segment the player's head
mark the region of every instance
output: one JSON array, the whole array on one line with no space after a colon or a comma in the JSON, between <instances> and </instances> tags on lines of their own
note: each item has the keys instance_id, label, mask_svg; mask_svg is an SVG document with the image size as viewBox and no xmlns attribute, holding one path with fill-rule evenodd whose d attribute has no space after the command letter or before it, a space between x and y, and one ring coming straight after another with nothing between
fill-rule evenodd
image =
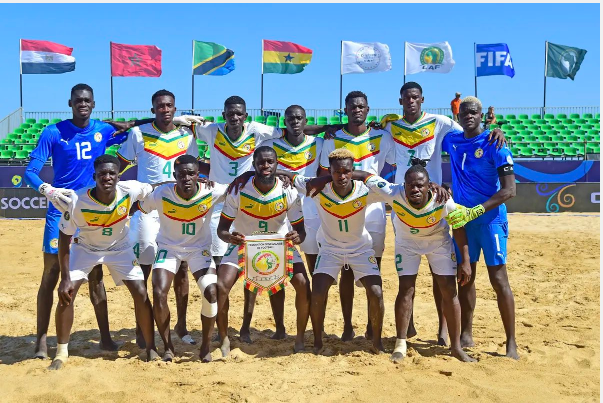
<instances>
[{"instance_id":1,"label":"player's head","mask_svg":"<svg viewBox=\"0 0 603 403\"><path fill-rule=\"evenodd\" d=\"M409 203L414 206L421 207L424 205L428 197L429 183L429 175L425 167L425 162L417 158L412 158L411 161L412 166L407 170L404 176L404 188L406 197Z\"/></svg>"},{"instance_id":2,"label":"player's head","mask_svg":"<svg viewBox=\"0 0 603 403\"><path fill-rule=\"evenodd\" d=\"M302 135L305 127L307 123L306 113L304 108L298 105L290 105L285 111L285 123L287 131L296 135Z\"/></svg>"},{"instance_id":3,"label":"player's head","mask_svg":"<svg viewBox=\"0 0 603 403\"><path fill-rule=\"evenodd\" d=\"M174 171L173 175L177 182L176 187L183 193L190 193L196 191L197 187L197 180L199 176L199 164L197 158L191 155L186 154L178 157L174 162Z\"/></svg>"},{"instance_id":4,"label":"player's head","mask_svg":"<svg viewBox=\"0 0 603 403\"><path fill-rule=\"evenodd\" d=\"M455 99L460 99L461 95L461 93L457 92L455 94Z\"/></svg>"},{"instance_id":5,"label":"player's head","mask_svg":"<svg viewBox=\"0 0 603 403\"><path fill-rule=\"evenodd\" d=\"M423 93L422 92L422 87L418 83L414 82L406 82L402 87L400 91L400 97L399 101L403 109L405 115L414 115L421 113L421 105L424 101Z\"/></svg>"},{"instance_id":6,"label":"player's head","mask_svg":"<svg viewBox=\"0 0 603 403\"><path fill-rule=\"evenodd\" d=\"M366 120L368 113L370 109L368 105L368 100L366 94L360 91L352 91L346 95L345 100L345 106L344 110L348 118L350 123L359 126L363 124Z\"/></svg>"},{"instance_id":7,"label":"player's head","mask_svg":"<svg viewBox=\"0 0 603 403\"><path fill-rule=\"evenodd\" d=\"M68 102L69 107L72 109L73 117L79 119L88 119L90 116L95 105L93 90L88 84L78 84L71 88L70 98Z\"/></svg>"},{"instance_id":8,"label":"player's head","mask_svg":"<svg viewBox=\"0 0 603 403\"><path fill-rule=\"evenodd\" d=\"M461 125L465 132L472 132L480 126L483 118L482 107L481 101L477 98L472 96L468 96L463 99L460 104L459 117L459 124Z\"/></svg>"},{"instance_id":9,"label":"player's head","mask_svg":"<svg viewBox=\"0 0 603 403\"><path fill-rule=\"evenodd\" d=\"M156 120L165 125L170 124L174 117L176 111L175 102L175 97L173 93L167 90L163 89L154 93L152 97L152 105L151 112L155 114Z\"/></svg>"},{"instance_id":10,"label":"player's head","mask_svg":"<svg viewBox=\"0 0 603 403\"><path fill-rule=\"evenodd\" d=\"M334 185L340 188L348 187L352 180L352 174L354 170L354 156L352 152L345 148L339 148L330 153L328 157L330 166L329 169Z\"/></svg>"},{"instance_id":11,"label":"player's head","mask_svg":"<svg viewBox=\"0 0 603 403\"><path fill-rule=\"evenodd\" d=\"M248 115L246 111L246 104L243 98L236 96L231 96L225 100L224 105L224 110L222 114L224 119L229 126L238 128L243 127L245 121Z\"/></svg>"},{"instance_id":12,"label":"player's head","mask_svg":"<svg viewBox=\"0 0 603 403\"><path fill-rule=\"evenodd\" d=\"M278 163L276 152L273 148L266 146L260 146L254 151L253 158L253 164L256 174L256 179L260 182L266 184L272 184L274 181Z\"/></svg>"},{"instance_id":13,"label":"player's head","mask_svg":"<svg viewBox=\"0 0 603 403\"><path fill-rule=\"evenodd\" d=\"M97 191L104 193L110 193L114 191L119 180L120 165L119 160L114 156L105 154L96 158L94 162L94 170L93 179L95 180Z\"/></svg>"}]
</instances>

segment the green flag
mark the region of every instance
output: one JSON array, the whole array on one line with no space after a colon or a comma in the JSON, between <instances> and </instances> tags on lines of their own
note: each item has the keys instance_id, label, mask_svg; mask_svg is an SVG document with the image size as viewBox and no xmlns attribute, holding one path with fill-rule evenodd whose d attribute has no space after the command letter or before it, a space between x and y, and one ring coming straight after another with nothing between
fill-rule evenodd
<instances>
[{"instance_id":1,"label":"green flag","mask_svg":"<svg viewBox=\"0 0 603 403\"><path fill-rule=\"evenodd\" d=\"M235 69L234 60L234 52L218 44L210 42L204 42L193 40L193 75L210 75L219 76L228 74Z\"/></svg>"},{"instance_id":2,"label":"green flag","mask_svg":"<svg viewBox=\"0 0 603 403\"><path fill-rule=\"evenodd\" d=\"M569 78L573 80L581 65L587 52L586 50L578 48L555 44L547 42L547 57L546 76L564 79Z\"/></svg>"}]
</instances>

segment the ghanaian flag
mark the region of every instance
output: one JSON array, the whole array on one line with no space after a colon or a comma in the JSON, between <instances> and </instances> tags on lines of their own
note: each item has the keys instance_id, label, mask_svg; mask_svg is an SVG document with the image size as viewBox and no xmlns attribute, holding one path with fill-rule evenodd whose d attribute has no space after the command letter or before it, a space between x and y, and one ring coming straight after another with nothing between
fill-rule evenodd
<instances>
[{"instance_id":1,"label":"ghanaian flag","mask_svg":"<svg viewBox=\"0 0 603 403\"><path fill-rule=\"evenodd\" d=\"M267 40L263 40L263 73L290 74L294 74L302 72L306 66L310 63L312 56L312 50L291 42L287 42Z\"/></svg>"}]
</instances>

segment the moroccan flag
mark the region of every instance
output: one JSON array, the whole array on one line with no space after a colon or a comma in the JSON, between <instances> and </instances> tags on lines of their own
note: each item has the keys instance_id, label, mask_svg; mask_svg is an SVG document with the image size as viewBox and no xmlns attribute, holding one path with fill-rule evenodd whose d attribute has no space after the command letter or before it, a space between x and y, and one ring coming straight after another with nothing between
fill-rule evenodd
<instances>
[{"instance_id":1,"label":"moroccan flag","mask_svg":"<svg viewBox=\"0 0 603 403\"><path fill-rule=\"evenodd\" d=\"M205 42L193 40L193 75L207 75L220 76L225 75L231 72L235 69L234 58L234 52L218 44L210 42Z\"/></svg>"},{"instance_id":2,"label":"moroccan flag","mask_svg":"<svg viewBox=\"0 0 603 403\"><path fill-rule=\"evenodd\" d=\"M119 44L111 42L111 76L122 76L157 77L161 76L161 58L162 52L158 47L151 45L133 45Z\"/></svg>"},{"instance_id":3,"label":"moroccan flag","mask_svg":"<svg viewBox=\"0 0 603 403\"><path fill-rule=\"evenodd\" d=\"M547 55L546 76L564 79L569 78L573 80L581 65L587 52L586 50L574 47L559 45L547 42Z\"/></svg>"},{"instance_id":4,"label":"moroccan flag","mask_svg":"<svg viewBox=\"0 0 603 403\"><path fill-rule=\"evenodd\" d=\"M73 49L63 45L46 41L20 39L20 48L21 70L22 74L58 74L75 71L75 58L71 56Z\"/></svg>"},{"instance_id":5,"label":"moroccan flag","mask_svg":"<svg viewBox=\"0 0 603 403\"><path fill-rule=\"evenodd\" d=\"M310 63L312 56L312 50L291 42L286 42L267 40L263 40L263 73L290 74L294 74L302 72L306 66Z\"/></svg>"}]
</instances>

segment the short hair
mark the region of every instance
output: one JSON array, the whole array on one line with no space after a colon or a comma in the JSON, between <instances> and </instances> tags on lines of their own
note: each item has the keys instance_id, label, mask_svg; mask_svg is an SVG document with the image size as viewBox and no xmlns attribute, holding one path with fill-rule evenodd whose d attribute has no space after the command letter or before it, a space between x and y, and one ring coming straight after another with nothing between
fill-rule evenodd
<instances>
[{"instance_id":1,"label":"short hair","mask_svg":"<svg viewBox=\"0 0 603 403\"><path fill-rule=\"evenodd\" d=\"M301 110L304 114L305 115L306 115L306 111L305 110L302 106L293 104L295 105L291 105L285 109L285 115L287 115L289 111L296 109L297 109Z\"/></svg>"},{"instance_id":2,"label":"short hair","mask_svg":"<svg viewBox=\"0 0 603 403\"><path fill-rule=\"evenodd\" d=\"M414 89L418 89L422 95L422 88L418 83L414 82L407 82L401 87L400 92L401 97L402 95L405 90Z\"/></svg>"},{"instance_id":3,"label":"short hair","mask_svg":"<svg viewBox=\"0 0 603 403\"><path fill-rule=\"evenodd\" d=\"M96 158L93 165L95 170L102 164L111 163L111 164L115 164L118 168L119 170L120 164L118 158L112 155L108 154L103 154Z\"/></svg>"},{"instance_id":4,"label":"short hair","mask_svg":"<svg viewBox=\"0 0 603 403\"><path fill-rule=\"evenodd\" d=\"M163 89L156 92L152 95L152 103L154 103L155 99L161 96L171 96L175 102L175 97L173 93L167 90Z\"/></svg>"},{"instance_id":5,"label":"short hair","mask_svg":"<svg viewBox=\"0 0 603 403\"><path fill-rule=\"evenodd\" d=\"M430 178L429 179L429 174L424 165L425 161L422 160L418 158L412 158L411 161L411 166L405 173L404 177L405 181L407 180L408 176L414 173L420 173L424 174L428 182L429 182Z\"/></svg>"},{"instance_id":6,"label":"short hair","mask_svg":"<svg viewBox=\"0 0 603 403\"><path fill-rule=\"evenodd\" d=\"M246 103L243 98L242 98L239 96L231 96L227 98L224 103L224 108L225 108L229 105L242 105L246 107Z\"/></svg>"},{"instance_id":7,"label":"short hair","mask_svg":"<svg viewBox=\"0 0 603 403\"><path fill-rule=\"evenodd\" d=\"M455 96L459 96L462 94L460 92L456 92L455 95Z\"/></svg>"},{"instance_id":8,"label":"short hair","mask_svg":"<svg viewBox=\"0 0 603 403\"><path fill-rule=\"evenodd\" d=\"M345 148L338 148L331 152L328 156L329 163L331 166L334 161L339 161L343 160L350 159L354 162L354 155L349 149Z\"/></svg>"},{"instance_id":9,"label":"short hair","mask_svg":"<svg viewBox=\"0 0 603 403\"><path fill-rule=\"evenodd\" d=\"M174 169L182 165L191 164L196 165L194 166L198 167L198 159L193 156L188 154L184 154L176 158L175 162L174 163Z\"/></svg>"},{"instance_id":10,"label":"short hair","mask_svg":"<svg viewBox=\"0 0 603 403\"><path fill-rule=\"evenodd\" d=\"M268 152L274 154L275 158L276 156L276 152L272 147L266 146L259 146L261 147L256 148L253 154L253 160L255 161L257 156L261 153L264 152Z\"/></svg>"},{"instance_id":11,"label":"short hair","mask_svg":"<svg viewBox=\"0 0 603 403\"><path fill-rule=\"evenodd\" d=\"M476 97L472 96L467 96L461 101L460 105L462 105L466 103L469 104L469 103L476 104L481 108L482 108L482 104L480 100Z\"/></svg>"},{"instance_id":12,"label":"short hair","mask_svg":"<svg viewBox=\"0 0 603 403\"><path fill-rule=\"evenodd\" d=\"M70 94L70 96L74 96L72 95L77 91L84 91L82 90L88 91L94 96L93 90L90 86L86 84L81 83L72 87Z\"/></svg>"},{"instance_id":13,"label":"short hair","mask_svg":"<svg viewBox=\"0 0 603 403\"><path fill-rule=\"evenodd\" d=\"M355 98L364 98L367 103L368 103L368 100L366 94L360 91L353 91L349 93L348 93L345 98L345 103L347 106L348 101Z\"/></svg>"}]
</instances>

